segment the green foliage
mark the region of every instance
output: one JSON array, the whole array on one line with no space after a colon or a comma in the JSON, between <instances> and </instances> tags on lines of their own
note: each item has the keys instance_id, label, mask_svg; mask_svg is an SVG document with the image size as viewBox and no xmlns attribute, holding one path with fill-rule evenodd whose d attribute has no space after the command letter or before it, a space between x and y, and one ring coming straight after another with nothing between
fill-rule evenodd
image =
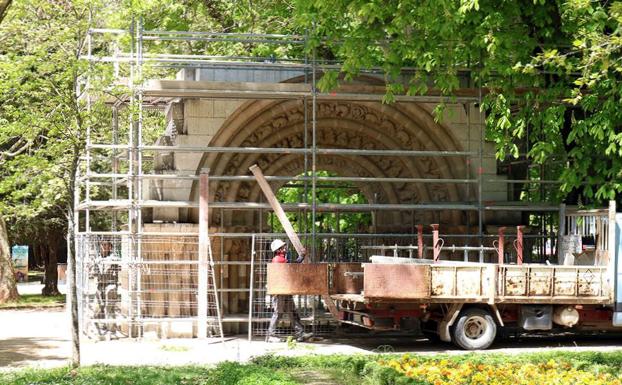
<instances>
[{"instance_id":1,"label":"green foliage","mask_svg":"<svg viewBox=\"0 0 622 385\"><path fill-rule=\"evenodd\" d=\"M334 213L318 213L316 215L316 227L319 232L356 232L366 229L371 223L371 215L367 213L342 213L338 215ZM318 181L316 187L316 203L358 204L368 203L366 198L353 183ZM282 203L312 202L312 190L311 182L307 182L306 189L303 182L294 182L293 186L283 186L276 193L277 199ZM311 213L304 214L296 213L287 213L288 218L297 232L310 232L312 221ZM284 231L280 223L273 214L270 214L273 231ZM326 171L316 171L317 178L338 176L337 174Z\"/></svg>"},{"instance_id":2,"label":"green foliage","mask_svg":"<svg viewBox=\"0 0 622 385\"><path fill-rule=\"evenodd\" d=\"M378 66L384 70L389 84L384 102L392 102L395 93L425 94L431 87L448 96L461 87L481 86L485 93L481 108L487 115L487 138L497 144L499 159L517 158L523 151L532 163L545 165L554 164L550 174L563 182L560 194L548 198L555 200L574 190L579 191L586 201L597 202L613 198L622 191L622 112L618 105L622 89L619 50L622 40L622 2L595 2L579 0L560 2L531 1L494 1L462 0L420 1L404 0L380 1L338 0L329 2L297 0L296 21L313 32L309 49L327 57L335 57L343 61L343 78L356 76L362 69ZM319 84L326 90L336 87L339 77L333 73ZM401 75L404 67L415 68L414 72Z\"/></svg>"},{"instance_id":3,"label":"green foliage","mask_svg":"<svg viewBox=\"0 0 622 385\"><path fill-rule=\"evenodd\" d=\"M67 228L63 218L73 199L73 176L77 167L77 161L85 142L85 126L95 120L96 114L89 115L75 93L81 74L86 71L86 64L78 59L89 25L89 13L95 12L99 6L98 2L84 1L68 1L52 2L33 0L14 4L0 28L0 122L0 168L2 176L0 180L0 214L7 215L12 225L24 228L36 228L35 233L44 230L39 226L55 228Z\"/></svg>"},{"instance_id":4,"label":"green foliage","mask_svg":"<svg viewBox=\"0 0 622 385\"><path fill-rule=\"evenodd\" d=\"M223 362L215 368L198 367L194 366L182 367L119 367L101 366L83 367L76 369L65 368L46 370L35 370L31 369L13 373L0 374L0 382L7 385L45 384L64 385L76 385L80 384L99 385L119 384L150 385L154 384L189 385L297 385L286 373L275 371L254 365L246 365L230 362Z\"/></svg>"},{"instance_id":5,"label":"green foliage","mask_svg":"<svg viewBox=\"0 0 622 385\"><path fill-rule=\"evenodd\" d=\"M176 367L121 367L99 366L83 367L76 369L65 368L55 369L30 369L9 373L0 373L0 382L7 385L45 384L66 385L91 384L134 384L138 385L155 384L213 385L242 384L278 384L285 385L305 383L302 378L298 380L291 375L307 370L325 374L334 380L334 384L422 384L400 374L394 370L378 364L380 360L400 359L402 355L393 354L389 355L313 355L294 357L268 355L257 357L247 364L224 362L212 368L192 366ZM507 362L541 364L551 361L567 364L579 370L595 373L606 373L617 375L622 364L622 352L548 352L511 355L495 353L482 353L459 355L407 355L422 363L432 363L444 360L449 362L494 365L502 368Z\"/></svg>"},{"instance_id":6,"label":"green foliage","mask_svg":"<svg viewBox=\"0 0 622 385\"><path fill-rule=\"evenodd\" d=\"M297 383L289 378L289 376L280 371L274 371L268 368L252 365L244 365L232 362L226 362L219 365L213 372L211 380L213 384L232 385L260 385L267 384L284 385L295 385Z\"/></svg>"},{"instance_id":7,"label":"green foliage","mask_svg":"<svg viewBox=\"0 0 622 385\"><path fill-rule=\"evenodd\" d=\"M14 302L7 302L3 304L0 304L0 308L29 308L52 307L63 306L65 303L65 295L45 296L38 294L26 294L20 296L18 300Z\"/></svg>"}]
</instances>

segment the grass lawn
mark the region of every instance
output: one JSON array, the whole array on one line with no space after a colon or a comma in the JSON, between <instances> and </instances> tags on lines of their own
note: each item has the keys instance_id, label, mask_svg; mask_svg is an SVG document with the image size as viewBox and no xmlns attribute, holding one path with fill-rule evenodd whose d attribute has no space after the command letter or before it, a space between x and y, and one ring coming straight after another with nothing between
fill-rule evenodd
<instances>
[{"instance_id":1,"label":"grass lawn","mask_svg":"<svg viewBox=\"0 0 622 385\"><path fill-rule=\"evenodd\" d=\"M167 385L287 385L308 384L323 385L327 384L344 385L366 384L371 385L412 384L423 385L486 384L505 384L509 385L530 384L560 384L621 385L622 352L602 353L589 352L579 353L555 353L513 355L493 354L472 354L456 356L378 355L351 355L287 357L263 356L248 364L225 362L215 367L121 367L95 366L76 369L28 370L0 374L0 383L4 385L48 384L63 385L154 385L158 384Z\"/></svg>"},{"instance_id":2,"label":"grass lawn","mask_svg":"<svg viewBox=\"0 0 622 385\"><path fill-rule=\"evenodd\" d=\"M65 304L65 295L51 296L43 296L40 294L27 294L25 295L21 295L17 301L13 302L8 302L0 305L0 309L7 308L18 308L41 307L53 307L60 306Z\"/></svg>"}]
</instances>

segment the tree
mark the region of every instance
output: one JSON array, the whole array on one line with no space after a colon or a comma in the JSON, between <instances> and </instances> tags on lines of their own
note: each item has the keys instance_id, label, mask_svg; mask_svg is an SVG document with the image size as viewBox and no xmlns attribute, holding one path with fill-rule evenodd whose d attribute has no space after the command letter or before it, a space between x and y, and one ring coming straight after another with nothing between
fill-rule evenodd
<instances>
[{"instance_id":1,"label":"tree","mask_svg":"<svg viewBox=\"0 0 622 385\"><path fill-rule=\"evenodd\" d=\"M585 203L611 199L622 191L622 151L621 114L617 104L621 90L619 50L621 43L622 2L597 2L576 0L557 2L530 0L517 1L453 0L418 1L404 0L382 1L339 0L330 2L298 0L296 11L298 23L311 31L313 49L320 55L343 60L342 74L347 80L357 75L362 69L377 66L384 69L388 83L386 101L391 102L394 93L425 94L432 86L451 100L451 95L465 80L483 89L484 97L481 107L487 115L487 138L497 143L498 159L517 158L522 151L535 164L556 166L549 169L563 183L559 196L541 197L545 199L560 199L575 191ZM337 84L337 74L328 72L319 84L327 90ZM417 69L405 81L399 76L404 66ZM537 180L542 175L525 175Z\"/></svg>"},{"instance_id":2,"label":"tree","mask_svg":"<svg viewBox=\"0 0 622 385\"><path fill-rule=\"evenodd\" d=\"M8 301L13 301L19 298L15 279L15 272L12 263L10 250L5 223L1 215L0 216L0 303L4 303Z\"/></svg>"},{"instance_id":3,"label":"tree","mask_svg":"<svg viewBox=\"0 0 622 385\"><path fill-rule=\"evenodd\" d=\"M106 124L96 113L88 111L80 95L76 93L87 67L79 58L86 41L88 27L92 26L93 14L102 4L91 1L61 1L53 2L34 0L15 5L0 29L0 117L2 121L0 132L0 163L3 167L0 188L5 216L9 214L13 223L31 223L51 239L58 236L59 226L66 230L70 281L75 283L74 194L80 157L83 153L87 125L102 126ZM72 319L73 363L79 364L79 339L77 323L77 299L74 285L70 290ZM48 276L45 294L57 293L55 285L55 251L52 247L46 270Z\"/></svg>"}]
</instances>

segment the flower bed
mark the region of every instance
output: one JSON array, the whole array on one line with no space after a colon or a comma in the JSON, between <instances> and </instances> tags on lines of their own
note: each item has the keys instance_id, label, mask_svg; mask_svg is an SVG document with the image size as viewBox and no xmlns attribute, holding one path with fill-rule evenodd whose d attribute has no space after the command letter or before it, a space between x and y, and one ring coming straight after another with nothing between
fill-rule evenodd
<instances>
[{"instance_id":1,"label":"flower bed","mask_svg":"<svg viewBox=\"0 0 622 385\"><path fill-rule=\"evenodd\" d=\"M411 379L418 384L443 385L477 384L486 385L519 385L528 384L547 385L574 384L597 385L622 385L622 373L616 375L594 371L581 370L564 361L559 362L551 360L545 363L515 363L493 364L465 362L443 359L436 361L422 360L406 355L398 359L381 360L378 362L381 366L393 369Z\"/></svg>"}]
</instances>

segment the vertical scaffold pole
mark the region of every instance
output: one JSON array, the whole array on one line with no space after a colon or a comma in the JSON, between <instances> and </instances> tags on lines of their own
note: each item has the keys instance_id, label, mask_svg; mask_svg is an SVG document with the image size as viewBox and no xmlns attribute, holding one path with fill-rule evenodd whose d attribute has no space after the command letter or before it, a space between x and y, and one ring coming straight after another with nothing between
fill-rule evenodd
<instances>
[{"instance_id":1,"label":"vertical scaffold pole","mask_svg":"<svg viewBox=\"0 0 622 385\"><path fill-rule=\"evenodd\" d=\"M198 294L198 334L198 338L207 339L207 323L208 277L209 241L208 224L209 216L208 218L209 178L209 169L205 168L200 171L199 188L200 192L199 203L199 251Z\"/></svg>"},{"instance_id":2,"label":"vertical scaffold pole","mask_svg":"<svg viewBox=\"0 0 622 385\"><path fill-rule=\"evenodd\" d=\"M249 302L248 325L248 341L252 341L252 332L253 310L253 305L255 285L254 279L255 267L255 234L253 234L251 240L250 270L249 293Z\"/></svg>"},{"instance_id":3,"label":"vertical scaffold pole","mask_svg":"<svg viewBox=\"0 0 622 385\"><path fill-rule=\"evenodd\" d=\"M317 248L316 240L317 234L316 221L317 199L317 140L317 103L316 60L316 52L314 47L313 51L312 62L311 61L312 67L312 239L311 258L311 262L316 262L316 246Z\"/></svg>"},{"instance_id":4,"label":"vertical scaffold pole","mask_svg":"<svg viewBox=\"0 0 622 385\"><path fill-rule=\"evenodd\" d=\"M559 219L558 232L556 248L557 263L562 264L564 260L564 256L562 254L562 246L563 236L565 235L566 221L566 205L561 202L559 212Z\"/></svg>"}]
</instances>

